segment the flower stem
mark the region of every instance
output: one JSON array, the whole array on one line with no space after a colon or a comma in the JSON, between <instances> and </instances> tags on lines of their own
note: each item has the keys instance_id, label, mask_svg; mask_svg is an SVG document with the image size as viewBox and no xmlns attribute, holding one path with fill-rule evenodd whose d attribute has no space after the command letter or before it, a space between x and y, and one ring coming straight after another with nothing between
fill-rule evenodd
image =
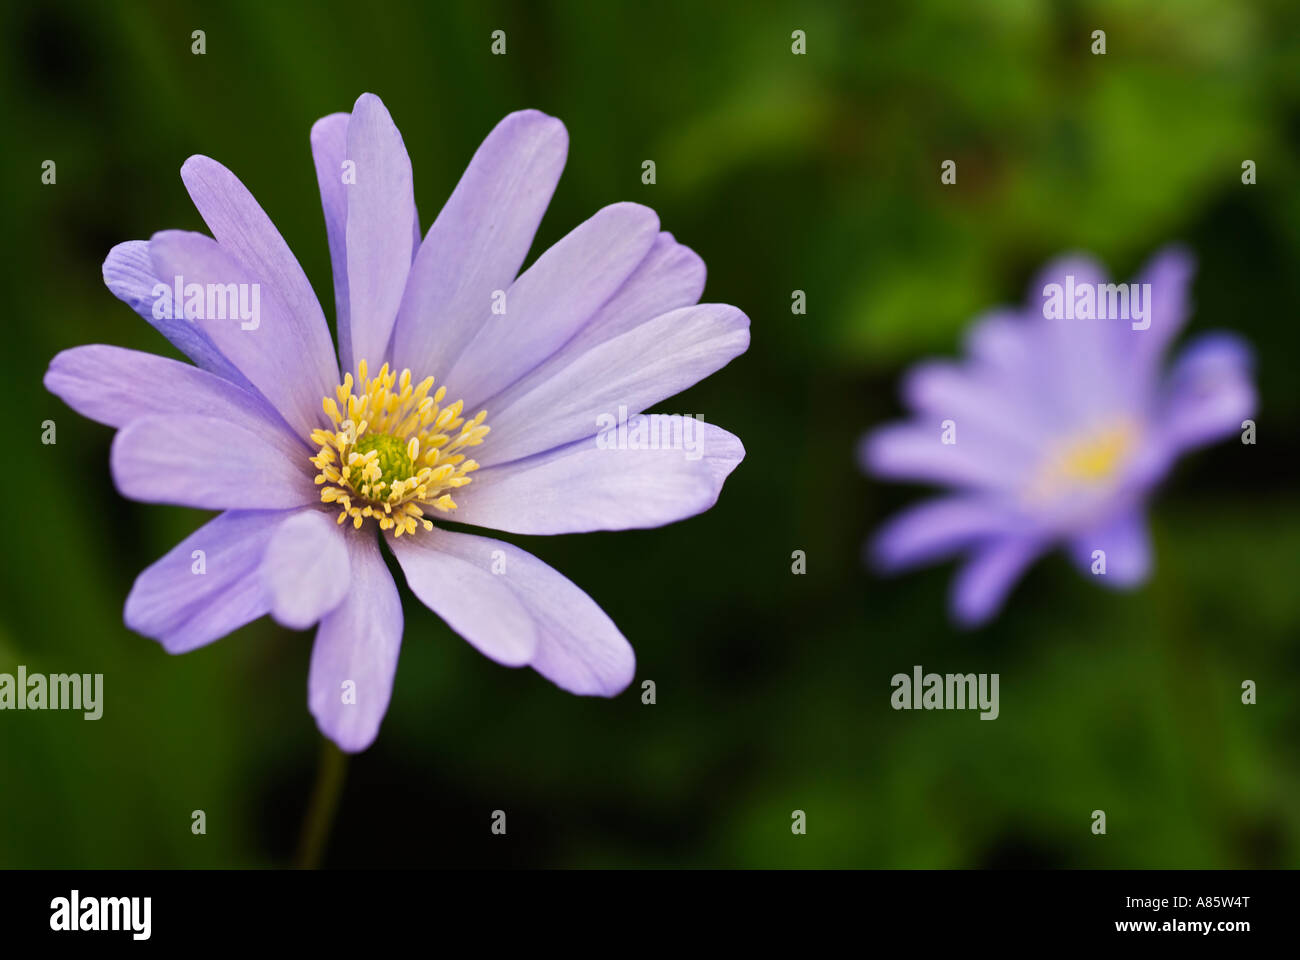
<instances>
[{"instance_id":1,"label":"flower stem","mask_svg":"<svg viewBox=\"0 0 1300 960\"><path fill-rule=\"evenodd\" d=\"M323 738L316 779L306 816L304 820L295 863L298 869L317 869L324 854L344 783L347 766L347 757L332 741Z\"/></svg>"}]
</instances>

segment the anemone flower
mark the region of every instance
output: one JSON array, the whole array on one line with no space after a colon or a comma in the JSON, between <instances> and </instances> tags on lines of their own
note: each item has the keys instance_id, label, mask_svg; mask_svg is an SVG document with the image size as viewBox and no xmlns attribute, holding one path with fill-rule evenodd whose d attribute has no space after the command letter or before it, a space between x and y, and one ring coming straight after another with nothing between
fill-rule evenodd
<instances>
[{"instance_id":1,"label":"anemone flower","mask_svg":"<svg viewBox=\"0 0 1300 960\"><path fill-rule=\"evenodd\" d=\"M1204 334L1189 344L1165 372L1163 356L1187 318L1194 263L1187 252L1173 247L1154 257L1135 284L1108 284L1100 266L1078 255L1056 261L1032 284L1025 310L997 310L976 322L967 336L965 362L926 361L909 372L901 392L913 419L867 434L859 450L863 469L877 477L949 487L945 494L912 508L887 523L868 547L869 560L881 571L894 572L966 554L951 588L950 611L959 625L974 626L994 616L1023 572L1045 552L1061 544L1080 569L1109 587L1130 588L1144 582L1153 564L1144 513L1148 499L1182 453L1241 431L1255 404L1250 351L1239 338L1225 333Z\"/></svg>"},{"instance_id":2,"label":"anemone flower","mask_svg":"<svg viewBox=\"0 0 1300 960\"><path fill-rule=\"evenodd\" d=\"M661 229L654 211L630 202L604 207L519 272L567 157L567 133L561 121L532 110L506 116L486 138L421 242L409 159L399 132L380 99L366 93L348 114L327 115L312 127L311 142L333 269L338 351L307 276L265 212L234 174L207 157L191 156L180 169L183 182L212 235L171 230L113 248L103 266L104 282L196 365L106 345L79 346L54 357L44 384L81 414L117 429L109 461L118 492L131 499L223 511L138 576L125 605L125 624L176 654L198 648L265 614L293 630L318 625L307 679L309 706L322 732L347 752L372 744L389 704L403 630L401 599L379 544L386 542L413 593L483 654L506 666L528 666L572 694L614 696L629 684L636 668L632 649L610 618L580 588L538 559L506 542L443 528L443 519L519 534L557 534L660 526L707 510L745 451L737 437L691 416L694 443L645 443L600 429L613 418L637 414L716 371L748 347L748 319L733 306L698 304L706 273L701 259Z\"/></svg>"}]
</instances>

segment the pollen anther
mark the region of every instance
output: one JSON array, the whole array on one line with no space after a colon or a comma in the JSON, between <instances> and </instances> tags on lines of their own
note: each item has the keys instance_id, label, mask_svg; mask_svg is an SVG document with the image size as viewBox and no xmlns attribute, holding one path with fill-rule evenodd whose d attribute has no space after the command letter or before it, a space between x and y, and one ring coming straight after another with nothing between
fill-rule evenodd
<instances>
[{"instance_id":1,"label":"pollen anther","mask_svg":"<svg viewBox=\"0 0 1300 960\"><path fill-rule=\"evenodd\" d=\"M434 528L425 510L448 512L457 508L449 492L467 485L479 464L459 451L480 444L490 429L485 423L486 410L465 421L462 400L441 408L447 388L441 387L430 397L434 382L432 375L413 385L409 368L397 373L384 364L372 379L364 359L358 365L356 380L348 372L332 396L322 398L322 409L334 428L313 430L309 439L320 449L309 461L319 471L314 482L321 487L321 502L340 506L339 525L350 519L358 530L366 518L374 518L382 530L393 530L396 537Z\"/></svg>"}]
</instances>

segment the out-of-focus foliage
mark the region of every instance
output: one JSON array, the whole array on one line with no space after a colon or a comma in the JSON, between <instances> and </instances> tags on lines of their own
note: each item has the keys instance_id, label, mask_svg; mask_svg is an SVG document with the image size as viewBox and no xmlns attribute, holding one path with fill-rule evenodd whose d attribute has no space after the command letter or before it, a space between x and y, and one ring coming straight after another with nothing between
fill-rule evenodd
<instances>
[{"instance_id":1,"label":"out-of-focus foliage","mask_svg":"<svg viewBox=\"0 0 1300 960\"><path fill-rule=\"evenodd\" d=\"M569 698L532 673L490 664L406 594L407 629L392 708L375 748L353 761L328 863L784 866L1294 866L1300 859L1300 595L1295 589L1300 509L1295 493L1300 233L1300 9L1288 2L774 4L241 3L5 4L0 15L5 315L4 577L0 581L0 671L105 673L105 714L95 723L67 713L0 713L0 866L279 865L290 859L313 773L318 737L305 703L310 638L261 621L206 649L176 659L122 627L121 606L136 573L203 521L200 513L124 502L107 476L111 431L79 418L40 387L47 361L61 348L94 341L170 353L166 344L101 285L98 266L112 244L167 228L203 229L177 175L185 156L203 152L235 170L275 219L332 315L328 253L308 145L310 123L370 90L382 96L405 136L426 228L484 134L509 110L533 106L562 117L572 135L568 166L533 255L607 202L640 200L710 265L706 299L737 304L754 319L751 352L663 409L700 413L742 436L749 454L710 514L660 531L518 540L592 593L638 649L639 683L615 702ZM861 541L913 492L869 484L853 466L853 443L866 427L895 415L897 375L921 354L953 352L966 322L985 308L1020 300L1034 268L1065 248L1092 250L1122 278L1169 240L1187 241L1200 257L1193 328L1233 327L1257 345L1262 396L1258 445L1223 444L1183 463L1154 509L1157 573L1130 596L1101 591L1058 558L1033 570L994 625L968 636L947 625L945 568L882 583L861 567ZM1001 717L891 711L889 677L914 666L1001 674ZM490 811L508 811L508 838L488 834ZM1107 811L1108 836L1091 836L1089 813ZM491 30L507 31L508 55L490 55ZM1259 683L1258 706L1239 703L1244 679ZM809 835L791 836L793 809L807 811ZM639 680L657 682L657 704L640 703ZM44 419L57 420L57 446L39 443ZM807 56L790 54L793 29L807 31ZM790 574L792 550L807 551L808 574ZM790 314L794 289L807 291L808 315ZM1240 184L1244 159L1258 163L1258 185ZM1090 54L1092 30L1106 30L1107 55ZM956 186L938 182L945 159L958 162ZM194 809L207 811L207 836L189 832ZM39 183L43 160L57 161L57 185ZM206 30L207 54L191 54L192 30ZM657 161L657 184L641 184L643 160Z\"/></svg>"}]
</instances>

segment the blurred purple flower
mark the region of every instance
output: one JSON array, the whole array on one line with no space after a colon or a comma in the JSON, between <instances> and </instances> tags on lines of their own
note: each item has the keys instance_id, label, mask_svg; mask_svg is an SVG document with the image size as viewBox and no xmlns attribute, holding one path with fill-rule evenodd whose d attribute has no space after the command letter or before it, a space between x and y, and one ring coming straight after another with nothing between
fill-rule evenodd
<instances>
[{"instance_id":1,"label":"blurred purple flower","mask_svg":"<svg viewBox=\"0 0 1300 960\"><path fill-rule=\"evenodd\" d=\"M44 384L79 413L118 429L110 461L118 491L132 499L224 511L139 575L125 606L125 623L175 654L196 649L267 613L293 629L319 624L310 664L309 705L321 730L346 751L362 750L374 740L390 700L403 627L401 601L378 544L385 538L414 594L485 655L507 666L528 665L568 692L612 697L632 682L633 650L607 615L571 581L511 543L434 528L429 515L523 535L656 527L708 510L745 451L737 437L700 421L694 457L677 448L603 450L597 440L599 418L623 406L633 415L710 375L748 348L748 318L731 305L698 305L706 272L701 258L662 231L653 210L627 202L605 207L519 272L565 163L568 136L562 122L533 110L512 113L490 133L421 243L406 147L381 100L366 93L352 110L317 121L310 134L333 268L339 340L337 359L324 314L301 267L267 215L235 175L207 157L190 157L180 173L212 236L172 230L113 248L102 268L106 285L198 365L105 345L74 348L54 357ZM212 317L211 299L176 317L158 304L189 284L256 293L261 315L247 323Z\"/></svg>"},{"instance_id":2,"label":"blurred purple flower","mask_svg":"<svg viewBox=\"0 0 1300 960\"><path fill-rule=\"evenodd\" d=\"M960 625L975 626L994 616L1026 568L1059 543L1083 572L1101 571L1095 551L1104 551L1105 574L1096 578L1110 587L1131 588L1146 580L1152 561L1145 516L1146 501L1182 452L1232 436L1256 408L1250 349L1241 339L1226 333L1205 333L1186 346L1167 372L1161 370L1164 354L1188 317L1193 259L1175 247L1159 253L1147 266L1136 283L1150 284L1146 318L1058 319L1060 301L1048 308L1050 283L1071 291L1103 290L1104 272L1092 259L1069 256L1050 265L1031 287L1026 309L995 311L976 322L968 333L965 362L930 361L911 369L901 391L913 419L868 433L858 451L865 471L878 477L950 487L952 491L905 511L885 525L869 546L869 561L882 572L896 572L966 553L951 590L951 614Z\"/></svg>"}]
</instances>

